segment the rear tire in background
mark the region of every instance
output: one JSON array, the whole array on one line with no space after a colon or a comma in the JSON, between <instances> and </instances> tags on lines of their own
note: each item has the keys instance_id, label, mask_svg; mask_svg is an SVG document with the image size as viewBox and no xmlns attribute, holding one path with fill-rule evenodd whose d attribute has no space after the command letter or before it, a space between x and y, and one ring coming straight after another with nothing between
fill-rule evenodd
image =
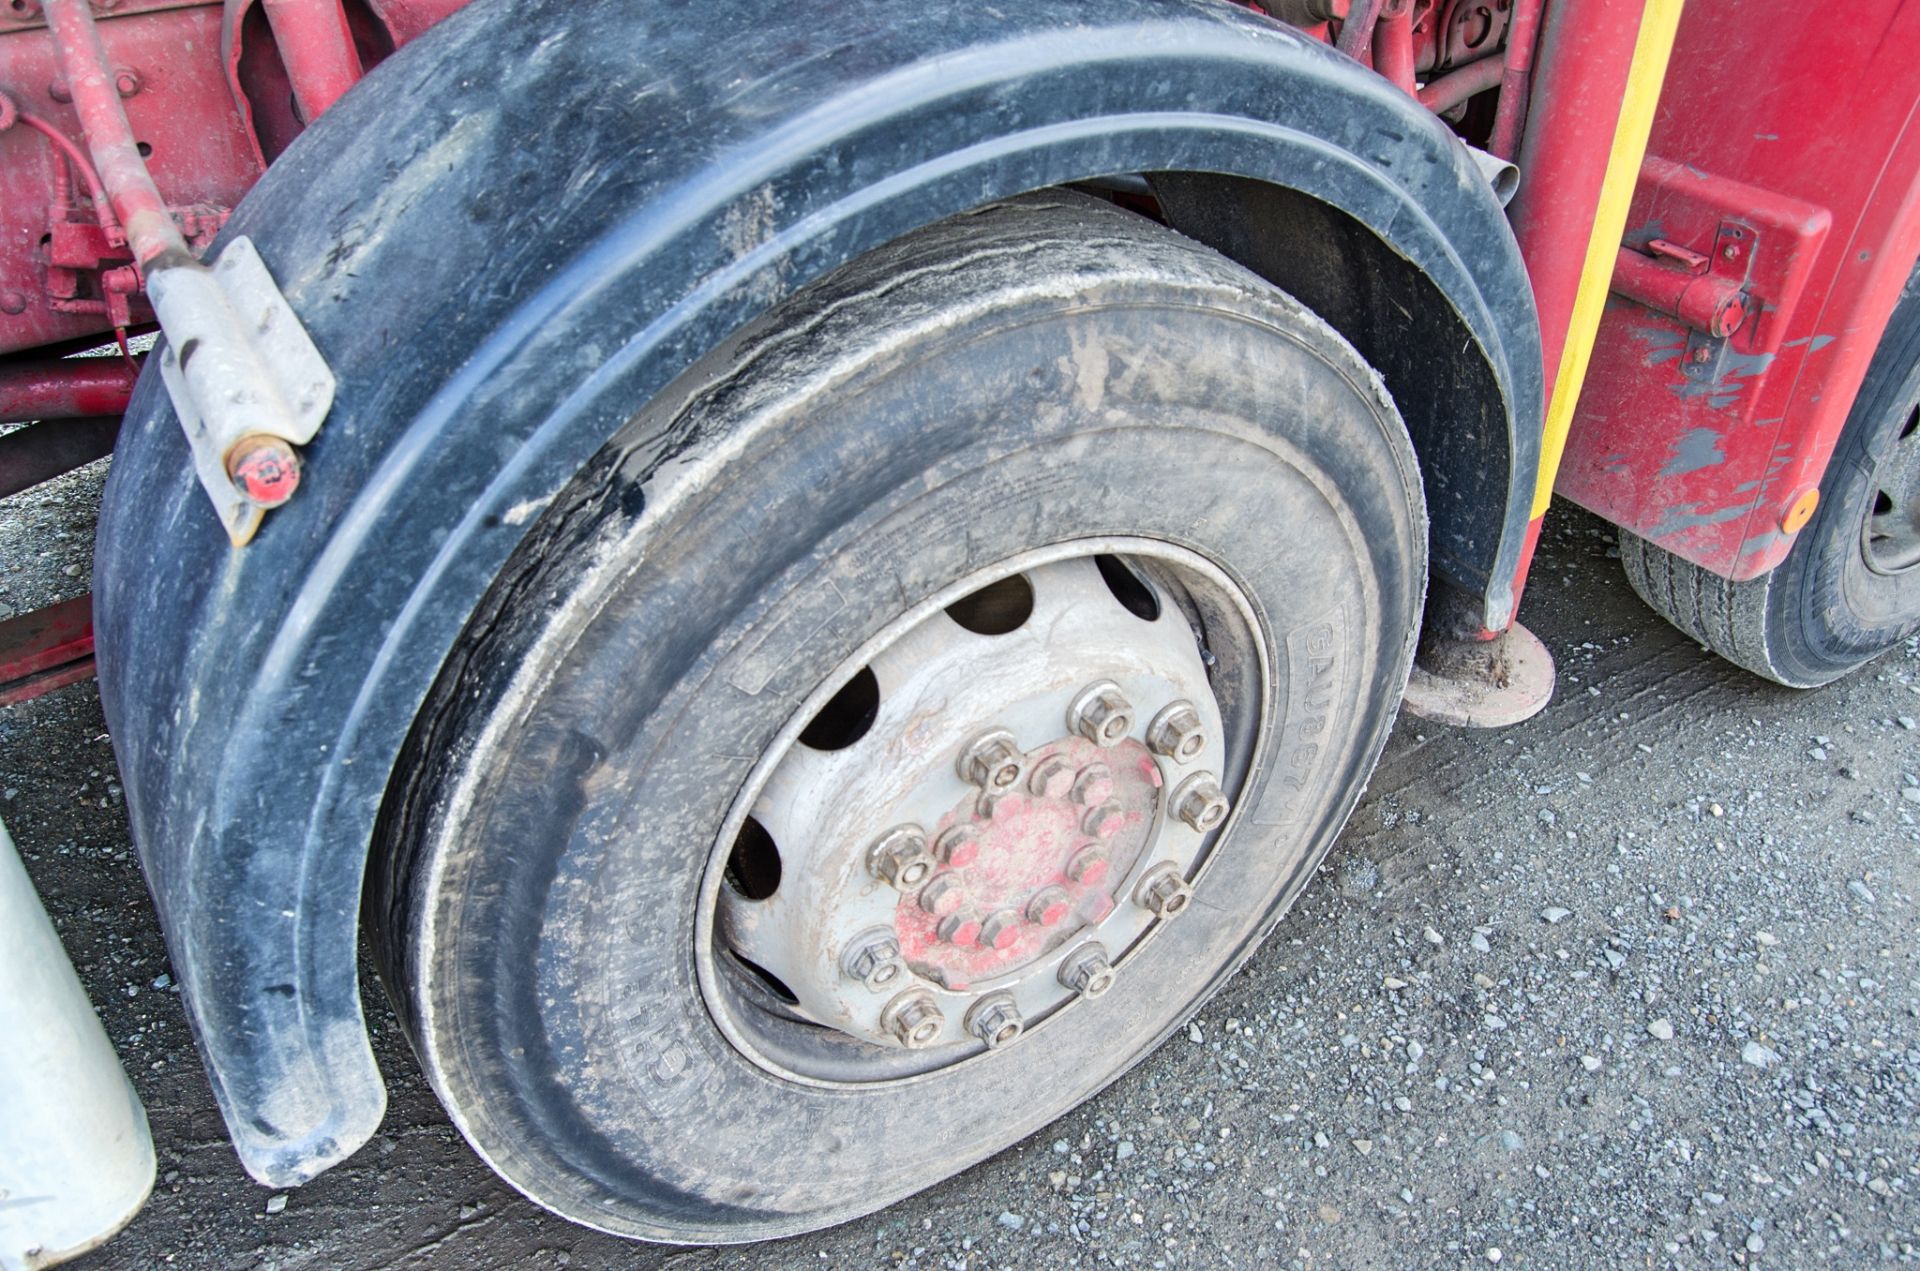
<instances>
[{"instance_id":1,"label":"rear tire in background","mask_svg":"<svg viewBox=\"0 0 1920 1271\"><path fill-rule=\"evenodd\" d=\"M467 630L419 718L388 801L367 906L382 969L431 1081L472 1145L519 1189L571 1219L622 1234L681 1243L793 1235L880 1208L1030 1135L1125 1072L1205 1000L1280 917L1327 850L1378 757L1404 688L1425 587L1425 513L1411 444L1378 378L1330 327L1250 273L1148 221L1079 195L1043 194L950 219L864 257L795 296L710 355L637 417L540 517ZM622 465L628 442L665 428L695 439L672 469L639 482Z\"/></svg>"},{"instance_id":2,"label":"rear tire in background","mask_svg":"<svg viewBox=\"0 0 1920 1271\"><path fill-rule=\"evenodd\" d=\"M1821 484L1818 508L1778 567L1757 579L1733 583L1624 530L1620 534L1621 563L1635 593L1679 630L1735 664L1788 687L1818 687L1861 667L1920 630L1920 277L1919 271L1908 283L1877 348Z\"/></svg>"}]
</instances>

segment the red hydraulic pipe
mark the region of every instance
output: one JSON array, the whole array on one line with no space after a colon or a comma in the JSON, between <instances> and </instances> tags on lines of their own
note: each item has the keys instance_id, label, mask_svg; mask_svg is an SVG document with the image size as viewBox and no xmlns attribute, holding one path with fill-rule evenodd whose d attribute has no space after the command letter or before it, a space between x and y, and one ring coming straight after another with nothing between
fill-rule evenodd
<instances>
[{"instance_id":1,"label":"red hydraulic pipe","mask_svg":"<svg viewBox=\"0 0 1920 1271\"><path fill-rule=\"evenodd\" d=\"M139 152L87 0L44 0L43 10L94 164L139 265L144 268L160 257L171 254L190 259L191 254Z\"/></svg>"},{"instance_id":2,"label":"red hydraulic pipe","mask_svg":"<svg viewBox=\"0 0 1920 1271\"><path fill-rule=\"evenodd\" d=\"M15 109L15 113L20 123L40 133L79 174L86 183L96 208L96 214L109 234L117 228L112 207L100 178L82 149L56 127L28 112ZM4 118L5 112L12 103L0 93L0 118Z\"/></svg>"},{"instance_id":3,"label":"red hydraulic pipe","mask_svg":"<svg viewBox=\"0 0 1920 1271\"><path fill-rule=\"evenodd\" d=\"M1488 146L1489 152L1502 159L1513 160L1526 118L1527 99L1534 58L1542 0L1516 0L1508 29L1501 90Z\"/></svg>"},{"instance_id":4,"label":"red hydraulic pipe","mask_svg":"<svg viewBox=\"0 0 1920 1271\"><path fill-rule=\"evenodd\" d=\"M361 78L363 71L343 6L336 0L261 0L304 121L311 123Z\"/></svg>"},{"instance_id":5,"label":"red hydraulic pipe","mask_svg":"<svg viewBox=\"0 0 1920 1271\"><path fill-rule=\"evenodd\" d=\"M120 415L124 413L140 368L120 357L92 357L88 358L0 363L0 423Z\"/></svg>"},{"instance_id":6,"label":"red hydraulic pipe","mask_svg":"<svg viewBox=\"0 0 1920 1271\"><path fill-rule=\"evenodd\" d=\"M1420 88L1417 95L1424 106L1436 114L1443 113L1503 82L1504 66L1499 58L1487 57L1450 72Z\"/></svg>"},{"instance_id":7,"label":"red hydraulic pipe","mask_svg":"<svg viewBox=\"0 0 1920 1271\"><path fill-rule=\"evenodd\" d=\"M1414 50L1413 46L1411 5L1389 4L1376 29L1374 53L1375 67L1380 74L1405 92L1412 94L1416 91Z\"/></svg>"},{"instance_id":8,"label":"red hydraulic pipe","mask_svg":"<svg viewBox=\"0 0 1920 1271\"><path fill-rule=\"evenodd\" d=\"M1508 211L1535 292L1548 401L1560 366L1641 23L1642 6L1609 0L1558 0L1541 44L1519 164L1526 175Z\"/></svg>"},{"instance_id":9,"label":"red hydraulic pipe","mask_svg":"<svg viewBox=\"0 0 1920 1271\"><path fill-rule=\"evenodd\" d=\"M1367 66L1373 66L1373 43L1377 21L1383 9L1391 0L1353 0L1347 16L1342 22L1336 45L1340 51Z\"/></svg>"}]
</instances>

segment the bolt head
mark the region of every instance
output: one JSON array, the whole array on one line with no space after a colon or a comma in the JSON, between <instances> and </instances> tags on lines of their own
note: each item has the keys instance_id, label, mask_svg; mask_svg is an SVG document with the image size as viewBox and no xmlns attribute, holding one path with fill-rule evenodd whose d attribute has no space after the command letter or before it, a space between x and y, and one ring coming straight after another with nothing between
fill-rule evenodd
<instances>
[{"instance_id":1,"label":"bolt head","mask_svg":"<svg viewBox=\"0 0 1920 1271\"><path fill-rule=\"evenodd\" d=\"M893 998L882 1011L880 1023L883 1030L906 1048L921 1048L935 1042L944 1026L944 1016L932 994L924 990L908 990Z\"/></svg>"},{"instance_id":2,"label":"bolt head","mask_svg":"<svg viewBox=\"0 0 1920 1271\"><path fill-rule=\"evenodd\" d=\"M241 439L227 454L226 466L228 474L238 491L254 504L269 508L278 507L291 499L300 482L299 460L291 444L281 438L256 434Z\"/></svg>"},{"instance_id":3,"label":"bolt head","mask_svg":"<svg viewBox=\"0 0 1920 1271\"><path fill-rule=\"evenodd\" d=\"M1097 839L1110 839L1124 827L1125 815L1119 803L1113 800L1108 801L1089 810L1082 820L1082 831Z\"/></svg>"},{"instance_id":4,"label":"bolt head","mask_svg":"<svg viewBox=\"0 0 1920 1271\"><path fill-rule=\"evenodd\" d=\"M1058 973L1058 980L1062 986L1086 998L1097 998L1109 990L1114 982L1115 974L1104 947L1097 942L1089 942L1072 951L1061 963Z\"/></svg>"},{"instance_id":5,"label":"bolt head","mask_svg":"<svg viewBox=\"0 0 1920 1271\"><path fill-rule=\"evenodd\" d=\"M1112 798L1116 787L1111 769L1104 763L1095 762L1087 765L1079 771L1072 788L1072 797L1075 802L1088 806L1096 806Z\"/></svg>"},{"instance_id":6,"label":"bolt head","mask_svg":"<svg viewBox=\"0 0 1920 1271\"><path fill-rule=\"evenodd\" d=\"M998 951L1011 947L1018 939L1025 920L1019 910L1003 909L990 914L981 925L978 938L980 946Z\"/></svg>"},{"instance_id":7,"label":"bolt head","mask_svg":"<svg viewBox=\"0 0 1920 1271\"><path fill-rule=\"evenodd\" d=\"M964 878L958 873L947 871L935 875L921 891L918 900L922 908L936 916L944 916L950 914L964 903L967 889Z\"/></svg>"},{"instance_id":8,"label":"bolt head","mask_svg":"<svg viewBox=\"0 0 1920 1271\"><path fill-rule=\"evenodd\" d=\"M1101 680L1082 688L1069 705L1067 721L1069 731L1103 747L1112 746L1125 738L1132 729L1133 709L1119 687L1110 680Z\"/></svg>"},{"instance_id":9,"label":"bolt head","mask_svg":"<svg viewBox=\"0 0 1920 1271\"><path fill-rule=\"evenodd\" d=\"M879 990L898 981L905 970L898 941L893 932L884 928L875 928L863 933L850 942L842 956L840 969L850 978L859 981L869 990Z\"/></svg>"},{"instance_id":10,"label":"bolt head","mask_svg":"<svg viewBox=\"0 0 1920 1271\"><path fill-rule=\"evenodd\" d=\"M1176 701L1161 710L1148 725L1147 740L1150 749L1156 753L1180 763L1190 762L1199 757L1206 744L1206 737L1199 711L1188 701Z\"/></svg>"},{"instance_id":11,"label":"bolt head","mask_svg":"<svg viewBox=\"0 0 1920 1271\"><path fill-rule=\"evenodd\" d=\"M1003 729L995 729L980 735L963 747L957 766L960 776L965 780L990 792L1005 792L1015 787L1023 774L1024 758L1012 734Z\"/></svg>"},{"instance_id":12,"label":"bolt head","mask_svg":"<svg viewBox=\"0 0 1920 1271\"><path fill-rule=\"evenodd\" d=\"M1036 796L1052 799L1066 798L1075 783L1075 772L1073 764L1063 756L1055 755L1044 760L1034 767L1029 778L1029 790Z\"/></svg>"},{"instance_id":13,"label":"bolt head","mask_svg":"<svg viewBox=\"0 0 1920 1271\"><path fill-rule=\"evenodd\" d=\"M964 823L951 826L939 836L935 846L935 853L941 864L958 868L972 864L978 856L982 837L978 827Z\"/></svg>"},{"instance_id":14,"label":"bolt head","mask_svg":"<svg viewBox=\"0 0 1920 1271\"><path fill-rule=\"evenodd\" d=\"M1192 896L1191 888L1178 867L1170 862L1164 862L1153 867L1140 882L1134 893L1135 903L1162 918L1175 917L1187 908Z\"/></svg>"},{"instance_id":15,"label":"bolt head","mask_svg":"<svg viewBox=\"0 0 1920 1271\"><path fill-rule=\"evenodd\" d=\"M1072 881L1093 886L1099 885L1107 876L1110 866L1106 851L1098 844L1089 844L1073 854L1066 867L1065 874Z\"/></svg>"},{"instance_id":16,"label":"bolt head","mask_svg":"<svg viewBox=\"0 0 1920 1271\"><path fill-rule=\"evenodd\" d=\"M969 1009L964 1020L967 1031L991 1049L1003 1046L1018 1038L1023 1030L1023 1020L1011 994L995 993L982 998Z\"/></svg>"},{"instance_id":17,"label":"bolt head","mask_svg":"<svg viewBox=\"0 0 1920 1271\"><path fill-rule=\"evenodd\" d=\"M1230 810L1230 804L1212 774L1201 772L1187 779L1174 793L1172 806L1179 819L1194 830L1204 833L1217 829L1225 820Z\"/></svg>"},{"instance_id":18,"label":"bolt head","mask_svg":"<svg viewBox=\"0 0 1920 1271\"><path fill-rule=\"evenodd\" d=\"M935 861L928 848L925 833L919 826L909 824L894 827L881 836L868 850L868 867L873 875L903 891L918 889L933 872Z\"/></svg>"},{"instance_id":19,"label":"bolt head","mask_svg":"<svg viewBox=\"0 0 1920 1271\"><path fill-rule=\"evenodd\" d=\"M1065 889L1057 886L1041 888L1029 898L1025 910L1025 917L1031 922L1044 926L1053 926L1065 919L1071 910L1071 899Z\"/></svg>"},{"instance_id":20,"label":"bolt head","mask_svg":"<svg viewBox=\"0 0 1920 1271\"><path fill-rule=\"evenodd\" d=\"M981 920L975 911L966 907L960 907L947 914L936 927L936 935L943 941L962 946L971 946L979 943L982 927Z\"/></svg>"}]
</instances>

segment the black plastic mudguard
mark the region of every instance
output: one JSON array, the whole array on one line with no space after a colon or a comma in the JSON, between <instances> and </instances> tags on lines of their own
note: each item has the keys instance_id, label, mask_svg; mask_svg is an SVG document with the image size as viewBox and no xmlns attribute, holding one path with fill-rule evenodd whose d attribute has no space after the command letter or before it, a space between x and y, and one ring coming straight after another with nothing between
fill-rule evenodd
<instances>
[{"instance_id":1,"label":"black plastic mudguard","mask_svg":"<svg viewBox=\"0 0 1920 1271\"><path fill-rule=\"evenodd\" d=\"M309 450L301 490L245 549L231 549L194 477L180 429L156 375L143 378L123 432L103 511L96 573L101 682L141 854L217 1098L248 1171L273 1186L302 1182L350 1153L376 1130L386 1100L362 1019L355 964L362 872L395 757L446 654L500 566L549 499L633 411L729 331L821 273L916 227L1005 195L1104 174L1183 171L1235 175L1300 191L1363 224L1438 285L1502 388L1510 529L1485 543L1469 574L1508 579L1532 489L1539 417L1538 343L1529 289L1501 211L1457 141L1409 98L1335 53L1255 14L1211 0L1032 0L998 8L853 0L823 6L599 0L479 0L385 62L290 148L236 212L227 233L250 235L341 380L331 417ZM670 460L677 439L659 437L653 462Z\"/></svg>"}]
</instances>

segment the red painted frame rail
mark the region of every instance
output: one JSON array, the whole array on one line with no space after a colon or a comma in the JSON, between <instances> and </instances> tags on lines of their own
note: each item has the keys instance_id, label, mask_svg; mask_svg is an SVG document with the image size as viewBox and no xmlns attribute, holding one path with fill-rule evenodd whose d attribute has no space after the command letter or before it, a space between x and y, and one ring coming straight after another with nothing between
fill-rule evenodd
<instances>
[{"instance_id":1,"label":"red painted frame rail","mask_svg":"<svg viewBox=\"0 0 1920 1271\"><path fill-rule=\"evenodd\" d=\"M95 675L94 638L90 593L0 622L0 706L16 703Z\"/></svg>"}]
</instances>

